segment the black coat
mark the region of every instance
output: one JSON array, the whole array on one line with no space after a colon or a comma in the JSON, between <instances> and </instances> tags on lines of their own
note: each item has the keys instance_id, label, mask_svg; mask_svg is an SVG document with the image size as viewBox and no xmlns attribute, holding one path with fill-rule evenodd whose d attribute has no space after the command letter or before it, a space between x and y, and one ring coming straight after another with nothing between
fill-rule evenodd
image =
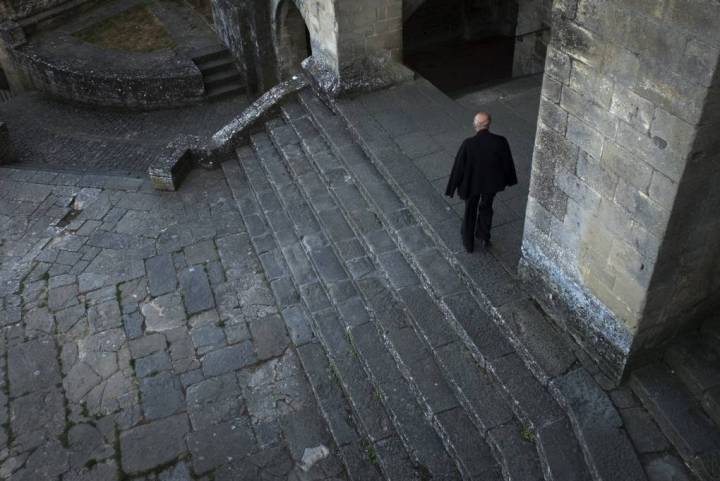
<instances>
[{"instance_id":1,"label":"black coat","mask_svg":"<svg viewBox=\"0 0 720 481\"><path fill-rule=\"evenodd\" d=\"M472 196L488 193L500 192L507 186L517 185L517 176L508 141L502 136L491 133L487 130L481 130L473 137L465 140L458 151L446 190L446 195L452 197L456 190L461 199L465 200Z\"/></svg>"}]
</instances>

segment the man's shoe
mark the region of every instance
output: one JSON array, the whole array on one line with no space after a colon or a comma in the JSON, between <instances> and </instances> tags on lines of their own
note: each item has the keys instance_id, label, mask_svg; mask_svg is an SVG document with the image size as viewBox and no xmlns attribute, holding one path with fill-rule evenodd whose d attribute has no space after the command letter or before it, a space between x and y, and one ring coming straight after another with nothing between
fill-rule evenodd
<instances>
[{"instance_id":1,"label":"man's shoe","mask_svg":"<svg viewBox=\"0 0 720 481\"><path fill-rule=\"evenodd\" d=\"M490 240L482 240L481 243L482 248L486 250L490 249L492 246L492 244Z\"/></svg>"}]
</instances>

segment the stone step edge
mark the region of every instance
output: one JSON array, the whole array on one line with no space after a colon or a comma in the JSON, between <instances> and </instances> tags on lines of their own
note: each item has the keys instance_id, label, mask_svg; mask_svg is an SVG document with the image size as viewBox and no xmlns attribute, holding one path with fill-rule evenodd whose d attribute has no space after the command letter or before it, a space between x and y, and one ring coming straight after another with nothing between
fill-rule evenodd
<instances>
[{"instance_id":1,"label":"stone step edge","mask_svg":"<svg viewBox=\"0 0 720 481\"><path fill-rule=\"evenodd\" d=\"M383 342L385 347L390 353L393 359L398 365L396 366L402 377L408 385L409 391L413 394L421 409L425 414L428 424L435 432L443 443L444 447L454 464L462 471L464 471L464 463L457 457L453 453L455 452L454 447L446 444L447 438L442 436L442 431L438 431L436 423L440 422L430 408L427 401L417 386L413 377L409 375L409 371L406 366L398 364L395 349L388 345L389 341L383 334L381 330L377 327L379 323L372 321L379 335ZM376 380L376 376L368 362L364 360L365 356L358 350L363 366L369 379L373 380L373 384L382 395L383 390L381 386L383 384ZM329 244L334 254L345 271L349 280L351 281L360 294L362 291L356 285L334 243L328 238ZM298 189L303 197L303 201L311 211L318 225L322 225L321 221L316 215L305 196L302 188L298 186ZM313 267L317 271L313 257L304 244L300 242L304 249L305 253ZM276 153L285 161L282 153L274 141L273 136L268 134L275 148ZM352 341L353 345L357 347L352 329L348 328L346 331L347 335ZM280 199L279 193L275 189L274 181L270 180L276 195L280 202L286 210L288 206L284 205L284 201ZM325 290L326 295L331 299L324 280L318 274L318 277ZM396 424L401 439L405 440L401 427ZM386 408L393 419L392 409L385 404ZM409 452L413 451L412 447L406 443L406 448ZM266 178L270 179L271 174L265 169ZM297 182L293 179L291 182L297 186ZM463 477L469 480L471 476L467 475ZM368 315L373 316L370 310ZM252 136L251 141L257 137ZM416 460L421 464L421 460ZM291 177L295 178L293 173ZM364 303L367 300L363 298Z\"/></svg>"},{"instance_id":2,"label":"stone step edge","mask_svg":"<svg viewBox=\"0 0 720 481\"><path fill-rule=\"evenodd\" d=\"M306 363L298 351L298 355L306 377L311 386L323 418L336 445L344 465L351 479L356 479L353 475L353 468L347 454L341 449L351 443L341 443L336 436L329 413L326 409L326 401L320 394L320 387L306 369ZM353 426L360 442L366 446L374 446L361 423L357 419L357 414L347 397L348 395L337 377L337 370L333 369L332 375L343 395L343 402L353 414ZM230 179L236 173L232 171L232 164L239 163L236 159L221 163L226 179ZM291 306L280 310L281 316L290 332L290 326L286 313ZM231 185L231 192L236 203L241 203L241 197L236 189ZM293 346L298 349L315 341L310 340L305 342L293 342ZM255 242L251 236L251 242L255 255L259 258L258 249ZM314 316L308 312L308 316L314 323ZM323 345L323 355L327 356L327 350ZM313 324L312 329L317 332L318 327ZM332 362L328 357L328 364L332 366ZM362 476L357 477L362 480L367 479ZM244 224L245 216L241 214ZM314 336L319 340L320 336ZM374 454L368 457L375 457Z\"/></svg>"},{"instance_id":3,"label":"stone step edge","mask_svg":"<svg viewBox=\"0 0 720 481\"><path fill-rule=\"evenodd\" d=\"M493 320L507 337L513 347L528 369L542 385L547 386L553 379L543 371L541 365L525 347L509 326L498 309L494 307L489 299L466 273L458 265L457 260L424 217L393 180L391 175L380 161L376 160L371 150L363 141L350 119L345 116L337 103L333 103L333 108L323 105L327 109L343 119L347 129L368 158L398 194L428 234L449 263L454 265L476 301L490 313ZM556 387L548 390L557 403L564 411L571 423L578 439L584 439L583 427L577 422L577 418L568 410L568 396L560 389ZM486 361L469 335L461 325L456 320L452 323L473 354L479 356L478 360L481 364ZM301 92L298 97L317 127L319 121L312 107ZM587 444L580 442L587 464L592 466L593 453L588 451ZM337 155L341 155L330 140L329 144ZM322 134L328 140L322 128L317 128ZM442 309L448 312L447 305ZM305 94L312 95L312 91ZM398 155L402 155L398 148ZM493 374L495 370L489 369ZM499 379L501 385L505 384ZM522 417L525 413L519 413Z\"/></svg>"},{"instance_id":4,"label":"stone step edge","mask_svg":"<svg viewBox=\"0 0 720 481\"><path fill-rule=\"evenodd\" d=\"M494 438L488 439L486 432L505 425L500 425L487 429L483 426L478 424L476 411L460 387L458 382L447 369L437 355L413 317L406 309L406 314L410 324L426 345L451 390L459 402L460 406L464 409L483 438L490 447L497 462L504 470L511 460L504 454L500 445L496 443ZM380 328L378 323L378 332L406 380L410 383L413 392L425 407L426 415L431 418L438 434L444 441L448 450L455 450L441 422L435 418L441 413L433 413L425 394L415 381L413 375L391 340ZM347 213L343 203L338 200L335 194L331 189L327 189L336 206L342 213L343 217L352 229L355 236L362 245L367 257L373 259L374 268L387 279L387 275L366 241L360 233L358 226ZM305 202L312 210L318 223L323 224L317 211L304 188L295 183ZM318 166L309 158L308 162L313 166L315 172L324 183L328 180L318 170ZM276 149L284 160L286 167L292 170L281 148L275 143ZM406 301L393 292L393 299L405 307ZM328 238L338 258L342 259L333 240ZM507 407L512 410L512 402L506 399ZM510 474L504 473L505 479L510 479ZM291 171L291 175L297 179L296 172ZM305 156L310 157L309 153L304 151ZM268 135L273 139L272 131ZM288 121L285 125L292 125ZM518 432L522 431L518 425ZM345 265L344 260L339 261ZM363 298L364 303L368 301Z\"/></svg>"}]
</instances>

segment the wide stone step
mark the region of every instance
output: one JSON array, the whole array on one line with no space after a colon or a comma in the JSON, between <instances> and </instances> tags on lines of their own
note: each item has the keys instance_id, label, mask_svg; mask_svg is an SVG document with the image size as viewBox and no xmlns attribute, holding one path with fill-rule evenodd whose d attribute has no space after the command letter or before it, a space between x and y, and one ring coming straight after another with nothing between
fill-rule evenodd
<instances>
[{"instance_id":1,"label":"wide stone step","mask_svg":"<svg viewBox=\"0 0 720 481\"><path fill-rule=\"evenodd\" d=\"M305 152L315 163L319 175L323 172L330 174L320 179L307 173L308 169L298 158L296 142L301 142L281 124L270 128L281 152L286 152L289 167L305 173L299 177L311 205L315 205L313 196L321 200L315 209L318 217L333 241L338 244L354 233L376 265L397 291L398 299L384 291L372 298L383 300L375 309L376 317L381 324L387 324L389 343L398 347L392 350L399 353L408 338L393 339L393 323L407 311L409 324L414 327L427 344L422 352L428 357L434 356L435 364L418 362L408 363L405 368L411 378L443 377L495 451L499 462L510 479L536 479L541 474L535 448L522 435L523 429L513 418L512 411L497 387L477 364L463 343L448 325L444 314L433 302L399 252L398 247L388 235L362 195L350 186L342 184L332 187L333 179L344 178L343 170L334 154L320 148L319 133L301 122L291 122L302 135L303 144L315 142L315 149ZM406 226L408 237L415 235L416 243L422 243L418 226ZM286 106L286 116L292 117L293 104ZM341 201L347 197L353 202L348 204ZM328 198L335 200L336 204L328 203ZM373 299L369 299L368 303L372 309ZM411 372L419 368L419 375Z\"/></svg>"},{"instance_id":2,"label":"wide stone step","mask_svg":"<svg viewBox=\"0 0 720 481\"><path fill-rule=\"evenodd\" d=\"M445 410L458 405L448 390L443 392L441 384L436 389L438 399L429 400L421 397L421 404L414 402L419 393L427 393L412 382L416 379L402 373L396 364L396 360L389 352L375 324L370 321L365 303L370 299L391 299L392 294L375 272L365 272L362 279L353 279L354 261L364 257L362 249L335 209L331 208L318 214L304 198L297 198L296 185L292 183L297 171L289 172L276 153L263 147L267 140L265 135L257 135L252 138L270 182L276 189L281 204L292 218L294 212L303 212L302 219L294 220L298 234L310 222L321 225L321 234L305 235L302 244L334 306L348 313L348 335L381 397L412 457L436 476L453 476L454 466L444 450L439 438L424 418L433 412L433 401L440 403L442 407L434 406L435 410ZM282 148L292 143L294 132L282 123L272 121L267 123L278 147ZM383 305L383 319L401 322L402 314ZM310 172L297 178L300 192L306 195ZM317 202L327 206L328 198L323 198ZM473 473L465 471L464 478L468 480ZM314 194L323 194L315 189Z\"/></svg>"},{"instance_id":3,"label":"wide stone step","mask_svg":"<svg viewBox=\"0 0 720 481\"><path fill-rule=\"evenodd\" d=\"M278 248L271 254L275 260L284 259L287 266L285 270L273 265L270 256L260 256L266 271L274 272L277 277L271 284L274 289L277 281L282 283L278 287L293 286L310 313L315 329L343 385L353 407L359 408L357 418L360 423L369 422L376 432L368 436L374 441L373 450L386 476L394 472L399 479L417 479L425 470L438 479L461 479L454 465L417 404L408 403L413 399L406 384L395 382L393 391L381 389L377 380L393 373L396 381L402 379L389 355L383 359L391 361L380 365L369 362L383 360L376 351L383 353L381 342L361 343L372 331L360 325L355 329L349 316L342 316L343 301L352 301L352 296L347 296L347 275L325 241L319 226L308 207L303 203L295 186L289 182L288 173L282 169L269 171L280 164L271 161L277 154L266 135L252 137L255 151L262 161L250 155L240 154L240 161L249 179L249 184L277 240ZM417 466L399 457L396 443L379 444L391 435L394 428ZM390 416L392 423L374 421L386 415L382 408L367 412L366 406L371 403L375 408L384 406ZM392 455L393 459L384 459L383 454ZM272 176L274 182L269 182L265 174ZM279 298L289 297L280 293ZM293 205L286 209L283 205Z\"/></svg>"},{"instance_id":4,"label":"wide stone step","mask_svg":"<svg viewBox=\"0 0 720 481\"><path fill-rule=\"evenodd\" d=\"M542 444L541 429L548 427L545 438L550 439L547 433L563 429L564 439L577 438L571 453L577 452L578 456L572 464L580 466L588 462L585 475L598 479L646 479L637 455L631 448L626 457L616 458L603 452L608 446L584 443L593 435L583 436L583 431L591 424L578 419L567 406L567 398L576 392L563 393L557 385L548 392L546 386L578 365L573 348L518 287L515 281L492 255L473 256L464 252L459 234L459 220L419 170L372 117L363 113L358 101L340 101L332 105L341 113L336 115L311 93L305 92L298 96L319 130L326 133L325 138L355 177L357 185L365 183L365 172L374 169L397 196L422 228L440 258L452 267L467 289L456 294L445 295L442 286L437 288L430 265L444 274L445 265L429 255L424 263L411 254L407 259L419 273L438 304L450 317L452 324L480 364L493 373L513 401L516 413L533 431ZM512 370L494 368L510 347L519 362L510 362L519 368L525 367L520 376ZM553 452L553 444L548 444L548 451L539 446L543 461L563 460L562 453ZM608 395L592 380L595 388L584 401L590 403L599 391L609 403ZM402 238L390 219L386 219L386 228L402 242ZM624 432L620 432L625 446L632 446ZM348 142L355 140L360 148L348 147ZM565 473L565 467L560 463L555 471ZM558 412L566 414L568 419L551 415ZM376 202L380 213L386 208ZM568 427L567 419L572 423L572 431ZM412 252L412 245L403 252ZM518 383L516 377L523 379L524 383Z\"/></svg>"},{"instance_id":5,"label":"wide stone step","mask_svg":"<svg viewBox=\"0 0 720 481\"><path fill-rule=\"evenodd\" d=\"M634 371L631 376L631 387L651 414L663 432L672 443L688 465L700 479L707 481L716 480L720 477L720 431L703 411L698 402L679 377L660 364L653 364Z\"/></svg>"},{"instance_id":6,"label":"wide stone step","mask_svg":"<svg viewBox=\"0 0 720 481\"><path fill-rule=\"evenodd\" d=\"M466 472L477 474L483 459L479 456L477 442L482 443L482 435L465 427L460 431L461 423L454 422L461 417L468 417L460 410L455 411L458 402L450 395L451 388L445 381L441 371L433 359L432 342L425 346L411 329L412 322L408 317L403 299L393 294L386 284L371 275L376 275L374 267L366 265L361 278L356 280L357 290L381 327L386 342L405 375L410 380L416 394L425 406L429 416L435 416L436 426L451 451L455 452ZM357 209L348 217L337 207L336 194L327 188L329 179L322 179L313 173L307 161L298 149L300 140L280 122L269 122L268 126L272 137L287 163L287 167L298 180L300 189L335 248L342 259L342 246L350 242L363 244L365 250L362 258L371 257L377 262L371 249L379 249L381 259L400 261L396 252L384 250L383 246L390 247L391 243L378 240L383 232L378 221L365 206L356 204ZM395 264L394 269L400 269L401 274L390 274L384 270L381 276L402 285L409 282L414 286L419 282L408 269ZM433 312L438 314L435 319L425 316L424 323L433 322L435 331L444 322L442 313L436 308ZM510 473L522 466L526 471L529 463L517 463L517 449L512 463L508 462ZM478 385L484 393L492 389L487 383L477 383L470 392L476 394ZM263 165L270 171L282 171L271 159ZM436 341L445 344L454 340L452 336L436 336ZM496 427L489 415L483 415L483 423ZM348 271L354 271L354 260L345 260ZM487 393L486 400L500 400L500 396ZM519 441L522 428L518 427L514 431ZM316 154L321 155L328 152L316 148ZM455 342L454 347L464 349L460 342ZM426 304L434 305L421 289L426 298ZM515 476L511 479L538 479ZM498 412L499 406L491 408L490 412ZM473 445L474 449L468 453L467 448ZM376 267L382 270L382 264L378 263ZM509 422L510 416L501 421ZM354 195L356 201L363 200ZM409 274L405 279L402 273Z\"/></svg>"},{"instance_id":7,"label":"wide stone step","mask_svg":"<svg viewBox=\"0 0 720 481\"><path fill-rule=\"evenodd\" d=\"M361 368L358 360L346 355L338 365L331 364L325 350L319 347L314 331L319 331L316 317L310 314L307 307L301 303L300 295L286 275L278 277L278 273L288 273L287 266L280 263L272 268L267 269L278 248L274 235L265 222L263 213L251 189L245 172L238 162L230 161L222 164L225 175L252 240L256 254L262 258L276 298L282 309L281 313L324 417L351 479L359 481L380 479L399 480L415 478L404 475L415 472L406 453L396 448L398 441L384 410L374 395L374 390L367 380L356 375ZM391 463L393 476L383 477L376 465L379 461ZM325 326L335 327L337 319L326 315L322 320ZM344 384L340 383L340 373L350 374L342 378ZM254 155L247 148L243 155ZM340 332L338 339L345 339ZM335 331L342 331L338 325Z\"/></svg>"},{"instance_id":8,"label":"wide stone step","mask_svg":"<svg viewBox=\"0 0 720 481\"><path fill-rule=\"evenodd\" d=\"M548 479L591 479L583 458L583 454L564 413L553 398L516 356L514 349L483 306L469 292L453 269L434 246L434 242L420 225L410 222L413 216L358 147L351 144L348 132L342 130L342 120L320 105L310 96L301 96L304 103L315 103L315 110L311 111L314 122L325 122L323 129L332 130L332 134L324 137L352 176L358 189L372 207L365 208L375 211L386 229L386 237L393 237L412 266L422 278L424 284L433 295L430 301L440 307L448 317L450 324L443 320L447 330L458 333L458 344L465 344L477 362L489 371L510 400L514 412L537 443L537 451ZM309 126L304 125L301 117L292 124L298 125L297 130L310 138L315 138ZM317 162L319 170L332 167L327 161L326 155ZM289 117L301 114L295 107L288 106L285 113ZM565 443L562 447L549 436L551 432L556 440L561 437ZM491 435L490 442L497 446L508 445L498 442L493 443ZM348 206L356 205L359 200L353 200ZM515 369L503 369L507 365L512 365ZM545 440L549 442L544 446L540 446Z\"/></svg>"}]
</instances>

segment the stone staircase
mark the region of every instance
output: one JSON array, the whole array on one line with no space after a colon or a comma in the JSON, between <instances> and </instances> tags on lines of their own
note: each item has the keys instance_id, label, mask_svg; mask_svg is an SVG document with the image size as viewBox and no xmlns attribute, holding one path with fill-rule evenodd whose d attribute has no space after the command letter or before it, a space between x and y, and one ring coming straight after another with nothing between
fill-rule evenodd
<instances>
[{"instance_id":1,"label":"stone staircase","mask_svg":"<svg viewBox=\"0 0 720 481\"><path fill-rule=\"evenodd\" d=\"M218 45L205 51L195 54L192 59L201 71L205 87L206 97L210 99L217 99L245 92L245 88L242 75L238 68L230 51L223 46Z\"/></svg>"},{"instance_id":2,"label":"stone staircase","mask_svg":"<svg viewBox=\"0 0 720 481\"><path fill-rule=\"evenodd\" d=\"M606 391L596 381L597 372L561 335L491 256L465 257L455 220L451 226L443 203L433 202L435 191L372 124L346 111L335 114L307 89L282 108L282 117L266 123L266 131L252 136L250 144L237 150L238 160L223 163L224 170L304 366L351 479L426 480L571 480L640 481L648 478L619 413Z\"/></svg>"},{"instance_id":3,"label":"stone staircase","mask_svg":"<svg viewBox=\"0 0 720 481\"><path fill-rule=\"evenodd\" d=\"M638 369L632 373L631 384L633 390L653 417L664 433L693 470L704 480L720 480L720 318L706 323L698 333L694 333L676 342L667 349L663 361Z\"/></svg>"}]
</instances>

